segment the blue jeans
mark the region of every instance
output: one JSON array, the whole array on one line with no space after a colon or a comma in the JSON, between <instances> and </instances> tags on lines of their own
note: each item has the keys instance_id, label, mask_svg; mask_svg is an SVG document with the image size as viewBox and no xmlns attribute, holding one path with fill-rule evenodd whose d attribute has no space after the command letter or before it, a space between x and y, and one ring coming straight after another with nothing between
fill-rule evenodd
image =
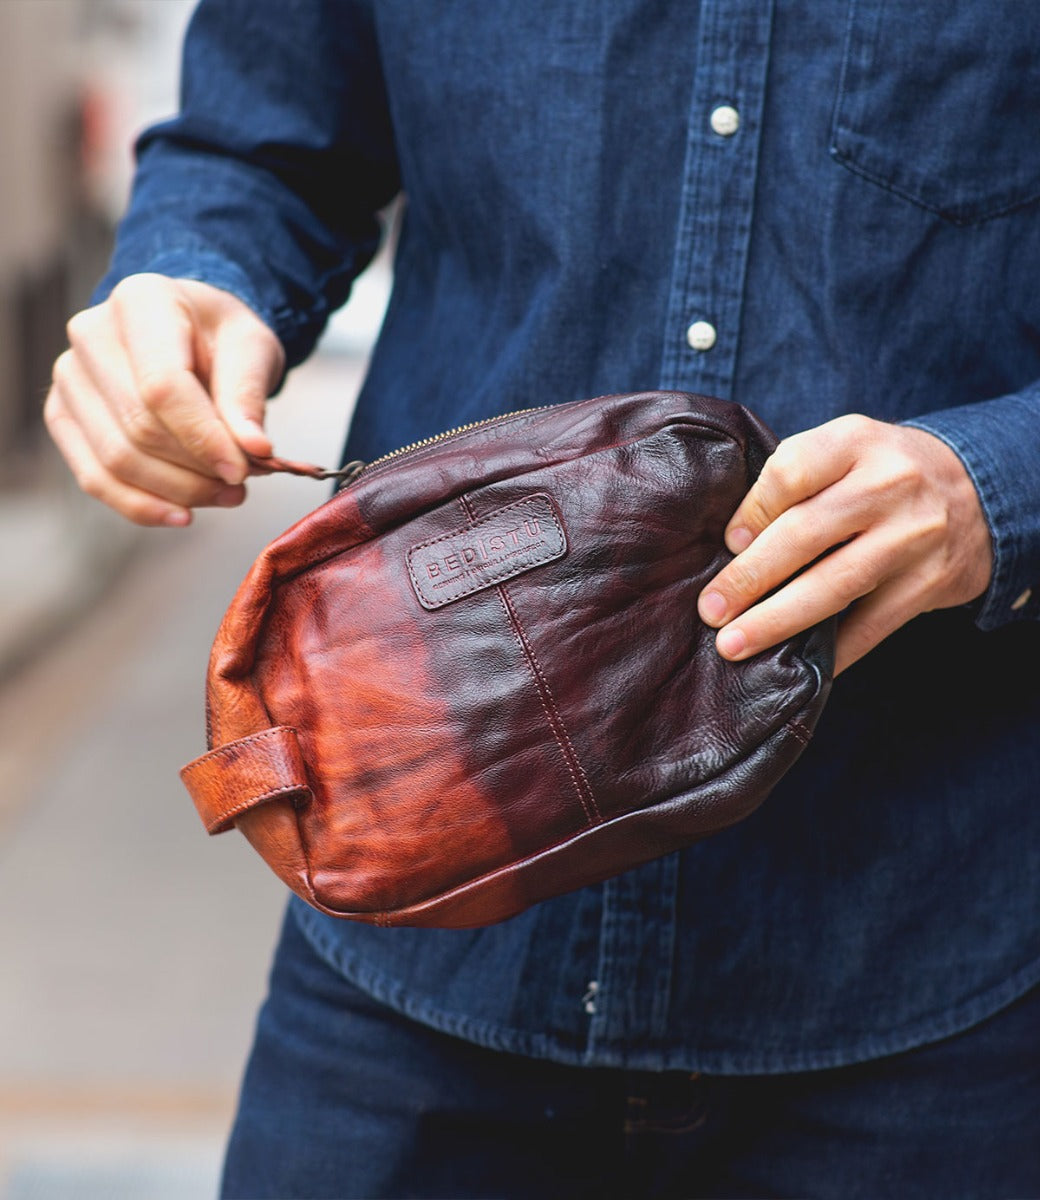
<instances>
[{"instance_id":1,"label":"blue jeans","mask_svg":"<svg viewBox=\"0 0 1040 1200\"><path fill-rule=\"evenodd\" d=\"M411 1022L348 983L316 954L290 914L284 927L228 1150L222 1195L241 1198L506 1197L751 1197L774 1196L959 1200L1040 1196L1040 988L966 1033L892 1057L838 1069L782 1076L728 1077L570 1067L484 1049Z\"/></svg>"}]
</instances>

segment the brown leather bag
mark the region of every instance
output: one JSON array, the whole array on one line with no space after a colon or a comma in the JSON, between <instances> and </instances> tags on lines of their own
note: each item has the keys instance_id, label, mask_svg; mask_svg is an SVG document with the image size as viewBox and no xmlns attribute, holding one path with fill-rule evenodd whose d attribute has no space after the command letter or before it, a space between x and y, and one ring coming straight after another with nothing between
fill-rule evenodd
<instances>
[{"instance_id":1,"label":"brown leather bag","mask_svg":"<svg viewBox=\"0 0 1040 1200\"><path fill-rule=\"evenodd\" d=\"M324 913L385 925L474 926L501 920L546 897L598 881L723 829L753 812L806 745L829 690L834 628L830 621L737 665L721 660L696 612L697 593L730 557L723 544L724 527L776 442L767 429L741 406L677 392L608 396L511 414L437 437L353 472L357 478L265 549L237 593L216 637L208 673L208 752L181 774L211 834L237 826L289 887Z\"/></svg>"}]
</instances>

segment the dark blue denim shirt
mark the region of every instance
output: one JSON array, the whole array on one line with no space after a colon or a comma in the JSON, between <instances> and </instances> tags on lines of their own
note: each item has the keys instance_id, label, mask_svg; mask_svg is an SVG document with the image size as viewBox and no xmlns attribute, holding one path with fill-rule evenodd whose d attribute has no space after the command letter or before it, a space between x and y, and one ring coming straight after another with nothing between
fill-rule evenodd
<instances>
[{"instance_id":1,"label":"dark blue denim shirt","mask_svg":"<svg viewBox=\"0 0 1040 1200\"><path fill-rule=\"evenodd\" d=\"M348 456L365 458L462 422L508 410L608 392L663 387L714 393L747 404L784 436L853 410L931 430L960 454L979 490L994 542L993 584L978 605L920 616L839 679L811 747L763 808L743 824L692 849L479 932L384 930L338 922L298 905L298 917L319 952L360 985L421 1020L484 1044L572 1063L729 1072L769 1072L839 1064L898 1050L969 1026L1029 988L1040 975L1040 81L1040 7L1003 0L922 5L796 0L574 0L570 1L220 0L202 4L187 39L182 114L143 136L134 197L102 295L120 276L142 269L209 281L241 296L279 333L293 364L303 359L377 243L376 210L402 189L407 197L391 304L352 426Z\"/></svg>"}]
</instances>

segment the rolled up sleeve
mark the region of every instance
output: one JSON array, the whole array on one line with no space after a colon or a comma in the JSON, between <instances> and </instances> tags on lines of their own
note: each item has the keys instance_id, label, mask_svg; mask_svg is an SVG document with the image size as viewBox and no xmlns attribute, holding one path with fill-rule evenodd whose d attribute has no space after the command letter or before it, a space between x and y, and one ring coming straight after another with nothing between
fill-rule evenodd
<instances>
[{"instance_id":1,"label":"rolled up sleeve","mask_svg":"<svg viewBox=\"0 0 1040 1200\"><path fill-rule=\"evenodd\" d=\"M121 278L142 271L208 282L240 297L278 334L291 367L308 356L330 313L346 299L352 282L374 254L381 233L376 214L400 188L392 132L371 17L365 4L307 0L293 4L291 23L278 0L202 0L185 36L181 110L175 118L146 130L137 143L137 168L131 202L119 229L111 267L94 294L101 302Z\"/></svg>"}]
</instances>

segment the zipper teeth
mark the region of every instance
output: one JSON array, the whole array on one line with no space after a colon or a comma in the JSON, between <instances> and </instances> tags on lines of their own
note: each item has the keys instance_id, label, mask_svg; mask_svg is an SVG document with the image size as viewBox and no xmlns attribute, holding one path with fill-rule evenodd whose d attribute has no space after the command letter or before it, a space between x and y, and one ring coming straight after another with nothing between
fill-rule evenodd
<instances>
[{"instance_id":1,"label":"zipper teeth","mask_svg":"<svg viewBox=\"0 0 1040 1200\"><path fill-rule=\"evenodd\" d=\"M469 431L517 416L547 410L554 405L542 405L513 411L461 425L440 433L414 442L394 450L368 463L354 475L354 479L376 467L409 453L425 448Z\"/></svg>"}]
</instances>

